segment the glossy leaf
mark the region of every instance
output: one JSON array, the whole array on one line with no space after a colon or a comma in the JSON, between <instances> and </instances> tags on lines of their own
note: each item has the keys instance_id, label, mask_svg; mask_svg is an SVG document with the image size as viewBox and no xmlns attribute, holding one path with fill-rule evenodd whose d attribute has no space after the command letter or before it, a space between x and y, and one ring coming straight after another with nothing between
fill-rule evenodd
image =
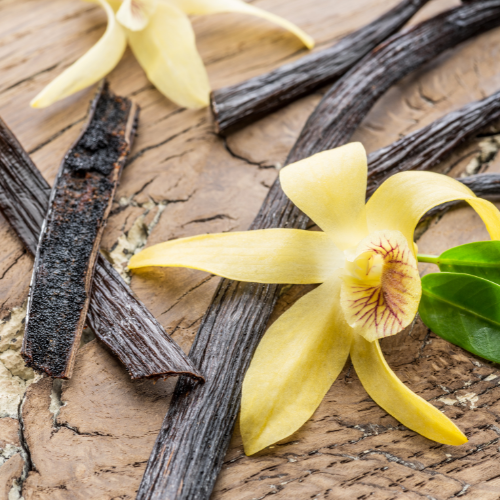
<instances>
[{"instance_id":1,"label":"glossy leaf","mask_svg":"<svg viewBox=\"0 0 500 500\"><path fill-rule=\"evenodd\" d=\"M482 241L461 245L450 249L441 254L438 258L436 262L442 272L450 272L470 274L476 276L486 279L500 285L500 241Z\"/></svg>"},{"instance_id":2,"label":"glossy leaf","mask_svg":"<svg viewBox=\"0 0 500 500\"><path fill-rule=\"evenodd\" d=\"M437 273L424 276L422 280L422 297L419 309L420 316L425 324L435 333L444 339L490 361L500 362L500 286L490 281L472 275L455 273Z\"/></svg>"}]
</instances>

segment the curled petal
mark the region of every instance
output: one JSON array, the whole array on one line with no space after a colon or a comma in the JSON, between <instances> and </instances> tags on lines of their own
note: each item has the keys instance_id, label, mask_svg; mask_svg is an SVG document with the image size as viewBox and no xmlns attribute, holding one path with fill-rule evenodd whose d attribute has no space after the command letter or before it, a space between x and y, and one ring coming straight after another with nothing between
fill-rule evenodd
<instances>
[{"instance_id":1,"label":"curled petal","mask_svg":"<svg viewBox=\"0 0 500 500\"><path fill-rule=\"evenodd\" d=\"M341 296L341 303L347 321L354 331L369 341L396 334L411 323L417 312L422 291L420 278L416 260L407 244L406 238L398 231L377 231L372 233L360 243L354 256L347 261L348 274L344 275Z\"/></svg>"},{"instance_id":2,"label":"curled petal","mask_svg":"<svg viewBox=\"0 0 500 500\"><path fill-rule=\"evenodd\" d=\"M308 158L289 165L280 171L280 179L283 190L293 203L307 215L332 238L336 245L342 250L355 246L368 234L365 207L367 176L367 160L365 151L361 143L351 143L344 146L316 154Z\"/></svg>"},{"instance_id":3,"label":"curled petal","mask_svg":"<svg viewBox=\"0 0 500 500\"><path fill-rule=\"evenodd\" d=\"M483 220L492 239L500 240L500 212L492 203L477 197L471 190L461 183L447 176L431 172L405 172L394 175L384 182L375 192L366 205L368 224L370 231L381 230L399 230L405 237L416 256L416 250L413 246L413 238L414 230L420 219L425 213L437 205L456 200L465 200L471 205Z\"/></svg>"},{"instance_id":4,"label":"curled petal","mask_svg":"<svg viewBox=\"0 0 500 500\"><path fill-rule=\"evenodd\" d=\"M342 254L324 233L292 229L268 229L252 231L203 235L170 241L149 247L130 259L129 268L134 269L150 266L173 267L184 267L198 269L231 279L241 281L267 283L289 283L302 284L320 283L331 277L335 270L343 265L344 259Z\"/></svg>"},{"instance_id":5,"label":"curled petal","mask_svg":"<svg viewBox=\"0 0 500 500\"><path fill-rule=\"evenodd\" d=\"M124 30L116 20L113 10L106 0L96 0L106 11L108 22L107 28L104 34L92 48L42 90L31 102L31 106L35 108L44 108L95 83L107 75L119 62L126 48L126 36Z\"/></svg>"},{"instance_id":6,"label":"curled petal","mask_svg":"<svg viewBox=\"0 0 500 500\"><path fill-rule=\"evenodd\" d=\"M192 15L199 15L220 13L227 12L236 12L251 15L265 19L289 31L298 37L308 49L314 48L314 40L302 30L292 23L278 16L249 4L241 0L166 0L176 5L187 14Z\"/></svg>"},{"instance_id":7,"label":"curled petal","mask_svg":"<svg viewBox=\"0 0 500 500\"><path fill-rule=\"evenodd\" d=\"M438 409L410 390L400 381L389 367L381 351L378 341L370 342L358 335L354 335L351 351L351 360L358 376L363 386L374 401L386 411L408 428L427 438L443 444L454 445L460 445L467 442L465 435L444 415Z\"/></svg>"},{"instance_id":8,"label":"curled petal","mask_svg":"<svg viewBox=\"0 0 500 500\"><path fill-rule=\"evenodd\" d=\"M156 8L157 0L124 0L121 5L116 15L118 21L127 28L133 31L139 31L145 28L147 25Z\"/></svg>"},{"instance_id":9,"label":"curled petal","mask_svg":"<svg viewBox=\"0 0 500 500\"><path fill-rule=\"evenodd\" d=\"M252 455L267 446L290 435L302 426L313 414L346 362L352 338L352 331L345 322L339 305L340 279L335 276L300 299L271 326L262 339L251 362L243 383L240 425L246 455Z\"/></svg>"},{"instance_id":10,"label":"curled petal","mask_svg":"<svg viewBox=\"0 0 500 500\"><path fill-rule=\"evenodd\" d=\"M180 106L194 109L208 106L210 87L205 68L196 48L194 32L186 15L174 5L160 1L154 13L145 29L141 31L128 31L128 37L130 45L135 56L145 71L148 78L160 92Z\"/></svg>"}]
</instances>

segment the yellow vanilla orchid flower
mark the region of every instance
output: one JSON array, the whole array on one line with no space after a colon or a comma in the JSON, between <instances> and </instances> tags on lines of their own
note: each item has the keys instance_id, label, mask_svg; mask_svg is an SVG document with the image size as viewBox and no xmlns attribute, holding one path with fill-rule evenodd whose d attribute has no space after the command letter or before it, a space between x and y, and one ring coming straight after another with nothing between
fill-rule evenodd
<instances>
[{"instance_id":1,"label":"yellow vanilla orchid flower","mask_svg":"<svg viewBox=\"0 0 500 500\"><path fill-rule=\"evenodd\" d=\"M239 0L87 0L101 5L105 11L108 19L107 29L98 42L85 54L42 90L31 102L33 108L44 108L95 83L112 71L122 57L128 42L136 58L145 71L148 78L160 92L180 106L194 109L204 107L209 104L210 87L207 74L201 58L196 48L195 37L188 15L200 15L230 12L248 14L266 19L292 32L310 49L315 45L313 39L295 25L282 18Z\"/></svg>"},{"instance_id":2,"label":"yellow vanilla orchid flower","mask_svg":"<svg viewBox=\"0 0 500 500\"><path fill-rule=\"evenodd\" d=\"M407 172L394 175L381 185L366 204L367 166L366 154L361 144L353 143L311 157L286 167L280 171L281 186L288 197L321 228L323 232L288 229L270 229L198 236L171 241L153 246L132 257L129 267L133 269L149 266L178 266L199 269L235 280L265 283L322 284L294 304L269 328L256 350L243 384L240 424L246 454L252 454L292 434L310 418L343 368L349 355L362 384L372 399L404 425L428 438L444 444L459 445L468 441L461 431L437 409L405 386L390 369L383 356L378 339L395 334L411 323L418 309L421 288L416 259L416 246L413 241L414 230L421 217L434 206L455 200L466 200L482 218L492 238L500 239L500 212L488 201L477 198L471 190L452 178L432 172Z\"/></svg>"}]
</instances>

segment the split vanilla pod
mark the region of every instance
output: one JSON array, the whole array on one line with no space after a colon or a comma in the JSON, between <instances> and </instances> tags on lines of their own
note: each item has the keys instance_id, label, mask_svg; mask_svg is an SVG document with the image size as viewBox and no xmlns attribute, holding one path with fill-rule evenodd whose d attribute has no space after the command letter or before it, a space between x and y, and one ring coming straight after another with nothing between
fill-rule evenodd
<instances>
[{"instance_id":1,"label":"split vanilla pod","mask_svg":"<svg viewBox=\"0 0 500 500\"><path fill-rule=\"evenodd\" d=\"M121 277L104 257L98 252L90 298L90 302L86 321L98 338L102 342L117 356L124 365L132 379L159 378L181 374L192 377L198 381L203 379L183 352L144 305L138 299ZM51 189L24 149L5 123L0 120L0 210L30 253L34 255L49 202ZM99 104L123 99L112 93L107 85L101 85L90 105L88 128Z\"/></svg>"}]
</instances>

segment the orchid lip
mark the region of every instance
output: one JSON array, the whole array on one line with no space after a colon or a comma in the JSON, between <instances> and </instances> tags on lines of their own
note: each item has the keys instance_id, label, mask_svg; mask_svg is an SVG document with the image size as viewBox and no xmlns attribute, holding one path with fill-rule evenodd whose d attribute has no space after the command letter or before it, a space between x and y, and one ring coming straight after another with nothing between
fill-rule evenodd
<instances>
[{"instance_id":1,"label":"orchid lip","mask_svg":"<svg viewBox=\"0 0 500 500\"><path fill-rule=\"evenodd\" d=\"M348 324L358 333L370 341L396 334L410 324L416 314L421 293L420 280L416 262L405 238L399 231L377 231L372 233L359 244L354 259L352 250L348 251L351 257L346 263L346 272L343 276L341 303Z\"/></svg>"}]
</instances>

